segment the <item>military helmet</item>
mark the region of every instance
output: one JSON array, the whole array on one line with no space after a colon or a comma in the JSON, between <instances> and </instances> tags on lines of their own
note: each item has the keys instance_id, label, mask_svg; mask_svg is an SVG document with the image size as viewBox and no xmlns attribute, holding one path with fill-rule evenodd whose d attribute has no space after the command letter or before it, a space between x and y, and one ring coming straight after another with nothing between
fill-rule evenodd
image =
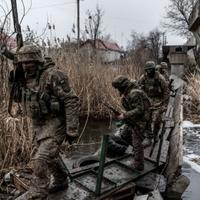
<instances>
[{"instance_id":1,"label":"military helmet","mask_svg":"<svg viewBox=\"0 0 200 200\"><path fill-rule=\"evenodd\" d=\"M162 69L168 69L168 64L165 62L161 62L160 64Z\"/></svg>"},{"instance_id":2,"label":"military helmet","mask_svg":"<svg viewBox=\"0 0 200 200\"><path fill-rule=\"evenodd\" d=\"M17 53L17 62L32 62L30 61L37 62L42 62L40 63L44 62L41 50L40 49L38 46L31 44L27 44L29 45L25 45L21 47Z\"/></svg>"},{"instance_id":3,"label":"military helmet","mask_svg":"<svg viewBox=\"0 0 200 200\"><path fill-rule=\"evenodd\" d=\"M127 77L123 75L120 75L118 76L113 80L112 85L113 87L120 90L121 89L123 89L127 87L130 82L128 78Z\"/></svg>"},{"instance_id":4,"label":"military helmet","mask_svg":"<svg viewBox=\"0 0 200 200\"><path fill-rule=\"evenodd\" d=\"M155 69L158 71L161 69L161 65L156 65Z\"/></svg>"},{"instance_id":5,"label":"military helmet","mask_svg":"<svg viewBox=\"0 0 200 200\"><path fill-rule=\"evenodd\" d=\"M153 61L147 61L145 65L144 70L151 69L155 69L156 65L155 67L155 62Z\"/></svg>"}]
</instances>

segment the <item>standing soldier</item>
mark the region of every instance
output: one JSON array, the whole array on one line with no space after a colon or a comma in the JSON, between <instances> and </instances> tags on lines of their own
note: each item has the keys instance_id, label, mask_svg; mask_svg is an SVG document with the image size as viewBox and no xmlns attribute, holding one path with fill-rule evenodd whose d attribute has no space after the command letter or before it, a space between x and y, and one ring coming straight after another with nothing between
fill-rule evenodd
<instances>
[{"instance_id":1,"label":"standing soldier","mask_svg":"<svg viewBox=\"0 0 200 200\"><path fill-rule=\"evenodd\" d=\"M131 81L125 76L117 76L112 83L112 86L117 89L120 93L120 95L123 95L121 103L124 108L126 112L117 116L118 119L124 120L125 124L123 132L123 136L126 137L126 133L129 138L130 134L131 131L132 135L132 142L134 153L134 162L132 165L135 169L140 170L140 171L144 169L144 148L151 145L153 136L151 130L150 128L149 130L149 124L151 124L151 117L150 102L148 98L144 92L142 90L138 89L137 85L135 82Z\"/></svg>"},{"instance_id":2,"label":"standing soldier","mask_svg":"<svg viewBox=\"0 0 200 200\"><path fill-rule=\"evenodd\" d=\"M24 105L26 113L32 119L33 136L33 140L35 147L35 151L32 158L33 164L33 180L32 178L30 189L21 196L16 199L19 200L31 200L33 199L42 200L47 198L48 191L53 192L67 188L68 184L67 178L67 174L64 169L59 156L59 148L63 141L67 138L70 143L78 137L79 117L79 110L80 106L79 99L72 88L70 87L68 77L61 71L57 69L52 61L48 59L45 65L41 51L36 45L24 45L17 53L17 62L22 65L24 72L26 83L23 89L25 94L21 101ZM53 176L54 180L50 186L49 174L46 172L50 172Z\"/></svg>"},{"instance_id":3,"label":"standing soldier","mask_svg":"<svg viewBox=\"0 0 200 200\"><path fill-rule=\"evenodd\" d=\"M153 111L153 131L155 139L156 139L160 126L160 125L162 118L162 113L165 112L167 103L168 102L169 94L168 84L164 78L160 73L156 71L155 66L155 62L153 61L149 61L145 63L144 71L145 69L145 74L141 76L140 81L139 79L139 84L141 88L147 95L151 100Z\"/></svg>"},{"instance_id":4,"label":"standing soldier","mask_svg":"<svg viewBox=\"0 0 200 200\"><path fill-rule=\"evenodd\" d=\"M159 66L158 64L156 67L156 70L164 77L167 82L169 82L169 81L168 66L166 62L161 62Z\"/></svg>"}]
</instances>

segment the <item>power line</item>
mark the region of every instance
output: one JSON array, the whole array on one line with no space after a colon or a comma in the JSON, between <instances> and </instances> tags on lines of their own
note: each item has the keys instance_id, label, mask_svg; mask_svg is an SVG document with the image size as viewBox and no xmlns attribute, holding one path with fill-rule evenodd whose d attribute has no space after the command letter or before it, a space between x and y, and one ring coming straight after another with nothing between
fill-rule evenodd
<instances>
[{"instance_id":1,"label":"power line","mask_svg":"<svg viewBox=\"0 0 200 200\"><path fill-rule=\"evenodd\" d=\"M54 4L46 5L39 7L34 7L31 9L39 9L51 7L60 6L70 4L74 4L77 2L65 2L67 3Z\"/></svg>"}]
</instances>

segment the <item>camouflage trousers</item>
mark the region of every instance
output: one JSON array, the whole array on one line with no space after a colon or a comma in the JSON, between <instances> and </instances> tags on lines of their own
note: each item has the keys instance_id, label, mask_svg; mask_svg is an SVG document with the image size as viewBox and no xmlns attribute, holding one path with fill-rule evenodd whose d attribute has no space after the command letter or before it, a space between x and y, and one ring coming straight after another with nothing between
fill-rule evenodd
<instances>
[{"instance_id":1,"label":"camouflage trousers","mask_svg":"<svg viewBox=\"0 0 200 200\"><path fill-rule=\"evenodd\" d=\"M144 137L144 132L143 134L139 127L132 127L128 125L124 125L123 130L121 130L121 137L126 139L127 141L129 138L129 143L131 140L132 144L134 153L134 164L133 162L134 167L142 169L144 166L144 149L142 144Z\"/></svg>"},{"instance_id":2,"label":"camouflage trousers","mask_svg":"<svg viewBox=\"0 0 200 200\"><path fill-rule=\"evenodd\" d=\"M50 183L50 175L53 175L54 181L61 182L66 180L67 176L59 157L59 146L60 146L54 138L47 138L37 142L36 148L33 159L32 158L33 164L33 178L31 182L31 185L26 197L23 199L30 200L35 199L40 200L47 199L49 183Z\"/></svg>"},{"instance_id":3,"label":"camouflage trousers","mask_svg":"<svg viewBox=\"0 0 200 200\"><path fill-rule=\"evenodd\" d=\"M157 140L158 135L160 127L162 121L163 113L166 112L166 107L164 106L162 107L161 107L153 111L152 116L152 128L153 132L154 140Z\"/></svg>"}]
</instances>

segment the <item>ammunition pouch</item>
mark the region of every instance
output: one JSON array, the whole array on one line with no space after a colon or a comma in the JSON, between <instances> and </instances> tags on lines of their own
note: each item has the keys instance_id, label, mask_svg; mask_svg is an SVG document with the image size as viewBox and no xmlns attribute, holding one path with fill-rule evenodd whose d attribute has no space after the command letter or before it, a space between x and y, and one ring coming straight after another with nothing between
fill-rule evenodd
<instances>
[{"instance_id":1,"label":"ammunition pouch","mask_svg":"<svg viewBox=\"0 0 200 200\"><path fill-rule=\"evenodd\" d=\"M50 102L50 110L52 114L55 114L60 112L60 103L55 99L51 99Z\"/></svg>"},{"instance_id":2,"label":"ammunition pouch","mask_svg":"<svg viewBox=\"0 0 200 200\"><path fill-rule=\"evenodd\" d=\"M60 103L57 98L55 98L49 95L48 93L44 92L43 93L39 95L39 102L41 113L42 115L51 114L56 114L60 112Z\"/></svg>"}]
</instances>

